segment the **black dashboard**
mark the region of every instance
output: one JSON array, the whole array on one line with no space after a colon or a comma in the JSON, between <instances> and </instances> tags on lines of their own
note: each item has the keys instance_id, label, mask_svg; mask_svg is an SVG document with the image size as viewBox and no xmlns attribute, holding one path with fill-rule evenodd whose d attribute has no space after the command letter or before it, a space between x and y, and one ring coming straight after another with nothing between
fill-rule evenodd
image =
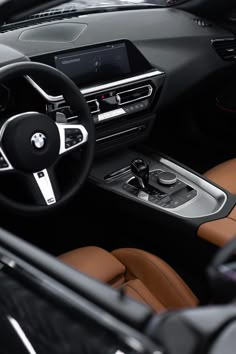
<instances>
[{"instance_id":1,"label":"black dashboard","mask_svg":"<svg viewBox=\"0 0 236 354\"><path fill-rule=\"evenodd\" d=\"M0 31L0 67L15 61L30 60L45 63L59 69L69 76L79 86L89 105L95 121L97 130L97 142L102 151L112 144L113 147L143 139L149 133L158 110L164 107L204 79L217 72L235 64L221 59L211 41L233 37L232 33L216 25L212 22L204 26L202 22L196 20L196 16L176 9L145 9L107 13L93 14L40 23L34 26L18 25L14 28ZM32 78L22 79L21 83L11 83L1 88L0 110L4 116L4 100L10 101L9 92L16 91L19 86L20 96L27 91L15 106L5 104L5 109L8 105L15 110L22 110L20 106L24 100L27 107L37 101L38 109L54 112L58 110L65 113L65 103L57 90L51 83L36 77ZM5 115L9 115L13 113L6 109Z\"/></svg>"}]
</instances>

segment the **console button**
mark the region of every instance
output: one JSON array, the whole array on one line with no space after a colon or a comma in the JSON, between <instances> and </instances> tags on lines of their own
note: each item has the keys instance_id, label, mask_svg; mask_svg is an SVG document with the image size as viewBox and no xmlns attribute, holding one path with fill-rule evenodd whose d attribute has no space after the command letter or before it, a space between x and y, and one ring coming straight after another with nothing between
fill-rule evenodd
<instances>
[{"instance_id":1,"label":"console button","mask_svg":"<svg viewBox=\"0 0 236 354\"><path fill-rule=\"evenodd\" d=\"M177 181L177 177L174 173L168 172L162 172L158 175L157 180L160 184L167 185L172 185L176 183Z\"/></svg>"}]
</instances>

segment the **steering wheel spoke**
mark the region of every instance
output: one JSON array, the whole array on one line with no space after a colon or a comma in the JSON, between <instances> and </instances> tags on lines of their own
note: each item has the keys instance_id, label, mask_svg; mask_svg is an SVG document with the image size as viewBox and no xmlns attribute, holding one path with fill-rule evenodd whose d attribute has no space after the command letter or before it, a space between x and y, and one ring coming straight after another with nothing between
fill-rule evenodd
<instances>
[{"instance_id":1,"label":"steering wheel spoke","mask_svg":"<svg viewBox=\"0 0 236 354\"><path fill-rule=\"evenodd\" d=\"M72 124L56 123L57 126L59 131L60 139L60 150L59 154L61 155L66 153L79 147L87 142L88 138L88 133L86 129L83 125L79 124Z\"/></svg>"},{"instance_id":2,"label":"steering wheel spoke","mask_svg":"<svg viewBox=\"0 0 236 354\"><path fill-rule=\"evenodd\" d=\"M51 205L56 204L59 198L59 190L57 182L54 171L51 167L50 169L46 169L33 174L33 180L35 185L33 189L32 188L35 200L36 199L37 204L50 206Z\"/></svg>"},{"instance_id":3,"label":"steering wheel spoke","mask_svg":"<svg viewBox=\"0 0 236 354\"><path fill-rule=\"evenodd\" d=\"M1 146L0 148L0 173L8 171L10 171L14 170L14 168L11 164L5 153L2 148Z\"/></svg>"}]
</instances>

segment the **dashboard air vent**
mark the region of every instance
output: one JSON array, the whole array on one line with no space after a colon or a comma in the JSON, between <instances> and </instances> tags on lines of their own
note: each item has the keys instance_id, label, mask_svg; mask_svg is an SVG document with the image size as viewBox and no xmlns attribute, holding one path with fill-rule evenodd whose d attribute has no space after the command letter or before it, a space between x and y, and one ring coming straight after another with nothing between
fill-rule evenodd
<instances>
[{"instance_id":1,"label":"dashboard air vent","mask_svg":"<svg viewBox=\"0 0 236 354\"><path fill-rule=\"evenodd\" d=\"M210 22L202 18L195 18L194 21L198 26L203 27L211 27L212 25Z\"/></svg>"},{"instance_id":2,"label":"dashboard air vent","mask_svg":"<svg viewBox=\"0 0 236 354\"><path fill-rule=\"evenodd\" d=\"M153 92L153 89L151 85L144 85L146 86L141 86L136 88L124 91L118 92L116 95L116 97L117 101L120 106L131 103L135 101L141 100L147 98L151 96Z\"/></svg>"},{"instance_id":3,"label":"dashboard air vent","mask_svg":"<svg viewBox=\"0 0 236 354\"><path fill-rule=\"evenodd\" d=\"M212 44L215 49L217 53L223 60L230 61L236 61L236 38L228 38L224 39L220 39L212 40Z\"/></svg>"},{"instance_id":4,"label":"dashboard air vent","mask_svg":"<svg viewBox=\"0 0 236 354\"><path fill-rule=\"evenodd\" d=\"M91 114L99 113L100 111L100 106L98 100L89 100L91 101L87 101L89 107L91 112Z\"/></svg>"},{"instance_id":5,"label":"dashboard air vent","mask_svg":"<svg viewBox=\"0 0 236 354\"><path fill-rule=\"evenodd\" d=\"M38 13L32 15L27 19L36 19L48 17L53 16L63 15L68 14L75 12L77 12L79 9L79 5L75 3L68 3L70 4L65 4L61 6L55 7L51 9Z\"/></svg>"}]
</instances>

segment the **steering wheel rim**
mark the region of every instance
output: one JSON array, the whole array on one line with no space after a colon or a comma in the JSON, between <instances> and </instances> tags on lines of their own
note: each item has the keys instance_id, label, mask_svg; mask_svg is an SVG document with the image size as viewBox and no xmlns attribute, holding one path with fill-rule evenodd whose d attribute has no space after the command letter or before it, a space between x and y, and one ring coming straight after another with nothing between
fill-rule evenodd
<instances>
[{"instance_id":1,"label":"steering wheel rim","mask_svg":"<svg viewBox=\"0 0 236 354\"><path fill-rule=\"evenodd\" d=\"M57 202L51 205L36 205L26 204L13 200L9 197L4 195L0 192L0 203L12 210L22 213L32 213L47 212L63 206L71 200L77 193L85 181L88 175L93 162L95 147L95 128L92 116L86 101L79 89L71 79L58 70L45 64L27 61L27 62L13 63L0 68L0 82L5 82L19 77L39 75L53 81L56 86L61 92L65 100L72 110L75 115L79 117L80 124L87 130L87 137L86 144L84 144L79 165L78 177L76 181Z\"/></svg>"}]
</instances>

